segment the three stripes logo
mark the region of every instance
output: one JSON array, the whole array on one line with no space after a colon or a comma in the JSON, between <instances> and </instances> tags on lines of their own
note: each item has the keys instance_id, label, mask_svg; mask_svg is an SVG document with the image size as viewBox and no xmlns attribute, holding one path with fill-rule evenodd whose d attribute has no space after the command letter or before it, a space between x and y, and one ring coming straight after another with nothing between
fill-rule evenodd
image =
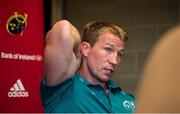
<instances>
[{"instance_id":1,"label":"three stripes logo","mask_svg":"<svg viewBox=\"0 0 180 114\"><path fill-rule=\"evenodd\" d=\"M29 95L27 91L25 91L25 89L20 79L18 79L14 85L12 85L14 86L10 88L10 92L8 92L8 97L28 97Z\"/></svg>"}]
</instances>

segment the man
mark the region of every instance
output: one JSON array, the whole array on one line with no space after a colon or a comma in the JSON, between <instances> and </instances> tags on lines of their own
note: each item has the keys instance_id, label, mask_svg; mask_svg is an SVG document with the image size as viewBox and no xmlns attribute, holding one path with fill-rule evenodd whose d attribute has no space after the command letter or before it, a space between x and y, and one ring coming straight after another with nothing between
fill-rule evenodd
<instances>
[{"instance_id":1,"label":"man","mask_svg":"<svg viewBox=\"0 0 180 114\"><path fill-rule=\"evenodd\" d=\"M82 42L81 41L79 33L75 27L66 20L63 20L56 23L53 27L47 34L46 39L46 43L44 55L45 65L45 76L42 82L41 89L41 96L44 107L46 112L66 112L70 113L74 112L79 113L104 113L127 112L132 112L134 108L134 97L131 95L122 91L115 83L110 80L113 74L117 67L121 62L122 56L125 50L124 46L124 42L127 38L126 33L122 29L115 25L103 22L91 22L85 26L83 35Z\"/></svg>"}]
</instances>

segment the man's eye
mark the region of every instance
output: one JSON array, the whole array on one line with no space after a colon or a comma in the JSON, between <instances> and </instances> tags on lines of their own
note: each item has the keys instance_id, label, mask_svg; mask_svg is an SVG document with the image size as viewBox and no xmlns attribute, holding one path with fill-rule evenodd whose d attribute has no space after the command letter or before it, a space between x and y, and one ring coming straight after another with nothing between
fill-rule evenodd
<instances>
[{"instance_id":1,"label":"man's eye","mask_svg":"<svg viewBox=\"0 0 180 114\"><path fill-rule=\"evenodd\" d=\"M108 52L112 52L113 50L114 49L108 48L103 48Z\"/></svg>"},{"instance_id":2,"label":"man's eye","mask_svg":"<svg viewBox=\"0 0 180 114\"><path fill-rule=\"evenodd\" d=\"M124 54L124 52L121 52L118 54L119 58L123 58L122 57Z\"/></svg>"},{"instance_id":3,"label":"man's eye","mask_svg":"<svg viewBox=\"0 0 180 114\"><path fill-rule=\"evenodd\" d=\"M117 55L119 56L117 57L122 58L123 53L122 55L121 53Z\"/></svg>"}]
</instances>

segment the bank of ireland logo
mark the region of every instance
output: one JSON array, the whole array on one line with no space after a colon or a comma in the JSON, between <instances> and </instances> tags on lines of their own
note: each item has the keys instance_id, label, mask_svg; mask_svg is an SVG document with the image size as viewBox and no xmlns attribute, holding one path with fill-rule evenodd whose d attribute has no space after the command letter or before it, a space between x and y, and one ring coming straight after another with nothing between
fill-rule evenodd
<instances>
[{"instance_id":1,"label":"bank of ireland logo","mask_svg":"<svg viewBox=\"0 0 180 114\"><path fill-rule=\"evenodd\" d=\"M27 18L28 16L25 12L24 16L20 14L17 13L19 12L15 12L14 15L13 15L8 19L6 24L6 28L9 34L10 33L12 35L18 35L22 36L23 32L23 31L27 25Z\"/></svg>"},{"instance_id":2,"label":"bank of ireland logo","mask_svg":"<svg viewBox=\"0 0 180 114\"><path fill-rule=\"evenodd\" d=\"M10 89L8 93L8 97L28 97L29 95L27 91L25 89L20 79L19 78L16 82L15 84L14 82L14 84Z\"/></svg>"},{"instance_id":3,"label":"bank of ireland logo","mask_svg":"<svg viewBox=\"0 0 180 114\"><path fill-rule=\"evenodd\" d=\"M135 107L135 105L133 101L131 101L125 100L123 103L124 108L128 110L134 111Z\"/></svg>"}]
</instances>

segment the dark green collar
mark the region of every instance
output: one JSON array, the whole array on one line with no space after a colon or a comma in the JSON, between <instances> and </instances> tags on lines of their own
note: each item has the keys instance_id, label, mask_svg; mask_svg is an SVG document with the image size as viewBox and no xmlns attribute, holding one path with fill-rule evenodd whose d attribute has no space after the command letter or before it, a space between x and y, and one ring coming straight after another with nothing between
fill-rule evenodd
<instances>
[{"instance_id":1,"label":"dark green collar","mask_svg":"<svg viewBox=\"0 0 180 114\"><path fill-rule=\"evenodd\" d=\"M119 85L114 82L110 80L107 82L107 86L110 90L115 89L120 89L121 90L119 86L117 86ZM80 81L84 84L88 86L96 86L98 85L94 85L92 84L84 78L84 77L79 74L74 74L77 75Z\"/></svg>"}]
</instances>

